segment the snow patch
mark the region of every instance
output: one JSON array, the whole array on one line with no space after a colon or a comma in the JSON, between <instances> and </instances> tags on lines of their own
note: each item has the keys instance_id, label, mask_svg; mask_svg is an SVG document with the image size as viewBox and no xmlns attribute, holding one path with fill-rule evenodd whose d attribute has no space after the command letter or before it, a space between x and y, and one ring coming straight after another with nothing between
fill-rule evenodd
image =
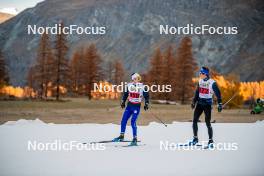
<instances>
[{"instance_id":1,"label":"snow patch","mask_svg":"<svg viewBox=\"0 0 264 176\"><path fill-rule=\"evenodd\" d=\"M26 125L30 124L37 125L47 125L46 123L37 118L35 120L31 120L21 119L17 121L9 121L3 124L4 125Z\"/></svg>"},{"instance_id":2,"label":"snow patch","mask_svg":"<svg viewBox=\"0 0 264 176\"><path fill-rule=\"evenodd\" d=\"M16 15L18 14L18 10L17 9L13 7L8 7L10 8L2 8L1 7L0 12L9 14Z\"/></svg>"}]
</instances>

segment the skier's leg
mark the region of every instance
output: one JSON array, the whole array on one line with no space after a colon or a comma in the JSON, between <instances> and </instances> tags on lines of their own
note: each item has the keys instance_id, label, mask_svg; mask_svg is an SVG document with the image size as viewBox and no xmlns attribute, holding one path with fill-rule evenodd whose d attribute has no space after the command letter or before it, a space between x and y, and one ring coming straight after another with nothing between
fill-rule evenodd
<instances>
[{"instance_id":1,"label":"skier's leg","mask_svg":"<svg viewBox=\"0 0 264 176\"><path fill-rule=\"evenodd\" d=\"M126 129L127 122L131 115L131 111L132 113L131 108L130 106L127 106L123 114L123 116L121 122L121 134L125 135L124 134Z\"/></svg>"},{"instance_id":2,"label":"skier's leg","mask_svg":"<svg viewBox=\"0 0 264 176\"><path fill-rule=\"evenodd\" d=\"M135 107L132 112L133 114L132 113L131 123L133 134L133 138L137 138L137 127L136 123L138 116L140 112L140 107Z\"/></svg>"},{"instance_id":3,"label":"skier's leg","mask_svg":"<svg viewBox=\"0 0 264 176\"><path fill-rule=\"evenodd\" d=\"M130 145L137 145L137 127L136 122L140 111L140 107L135 107L133 110L132 114L131 123L133 134L133 139Z\"/></svg>"},{"instance_id":4,"label":"skier's leg","mask_svg":"<svg viewBox=\"0 0 264 176\"><path fill-rule=\"evenodd\" d=\"M205 119L206 125L208 129L209 140L212 140L213 136L213 130L211 124L211 113L212 107L211 105L207 105L207 107L206 105L204 109L205 115Z\"/></svg>"},{"instance_id":5,"label":"skier's leg","mask_svg":"<svg viewBox=\"0 0 264 176\"><path fill-rule=\"evenodd\" d=\"M198 138L197 134L198 132L198 123L197 125L200 115L202 114L203 110L203 109L202 105L198 104L197 105L194 111L193 122L193 126L192 124L193 129L193 133L194 137Z\"/></svg>"}]
</instances>

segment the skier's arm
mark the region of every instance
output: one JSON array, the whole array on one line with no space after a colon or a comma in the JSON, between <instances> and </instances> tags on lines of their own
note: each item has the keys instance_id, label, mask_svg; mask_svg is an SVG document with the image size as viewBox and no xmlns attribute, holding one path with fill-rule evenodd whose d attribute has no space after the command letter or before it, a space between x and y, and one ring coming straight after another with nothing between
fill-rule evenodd
<instances>
[{"instance_id":1,"label":"skier's arm","mask_svg":"<svg viewBox=\"0 0 264 176\"><path fill-rule=\"evenodd\" d=\"M123 94L122 98L121 107L122 109L125 108L125 103L128 97L128 93L129 95L128 91L125 91Z\"/></svg>"},{"instance_id":2,"label":"skier's arm","mask_svg":"<svg viewBox=\"0 0 264 176\"><path fill-rule=\"evenodd\" d=\"M129 94L128 91L125 91L123 94L122 98L122 102L124 102L125 103L127 99Z\"/></svg>"},{"instance_id":3,"label":"skier's arm","mask_svg":"<svg viewBox=\"0 0 264 176\"><path fill-rule=\"evenodd\" d=\"M145 104L149 104L149 91L148 93L145 89L143 92L143 95L145 100Z\"/></svg>"},{"instance_id":4,"label":"skier's arm","mask_svg":"<svg viewBox=\"0 0 264 176\"><path fill-rule=\"evenodd\" d=\"M149 108L149 105L148 107L149 103L149 94L147 90L145 89L144 88L143 94L145 101L144 109L146 112Z\"/></svg>"},{"instance_id":5,"label":"skier's arm","mask_svg":"<svg viewBox=\"0 0 264 176\"><path fill-rule=\"evenodd\" d=\"M217 84L216 83L215 81L212 86L214 92L217 98L217 100L218 104L222 103L221 93L219 88Z\"/></svg>"}]
</instances>

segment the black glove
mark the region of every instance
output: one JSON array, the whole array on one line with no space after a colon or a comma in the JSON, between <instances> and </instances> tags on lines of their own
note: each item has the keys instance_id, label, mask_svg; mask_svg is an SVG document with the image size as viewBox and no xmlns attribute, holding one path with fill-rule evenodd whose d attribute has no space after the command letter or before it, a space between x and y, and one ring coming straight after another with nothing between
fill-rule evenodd
<instances>
[{"instance_id":1,"label":"black glove","mask_svg":"<svg viewBox=\"0 0 264 176\"><path fill-rule=\"evenodd\" d=\"M122 109L125 108L125 104L124 100L121 104L121 107Z\"/></svg>"},{"instance_id":2,"label":"black glove","mask_svg":"<svg viewBox=\"0 0 264 176\"><path fill-rule=\"evenodd\" d=\"M218 103L217 109L218 107L218 112L221 112L223 108L222 105L222 103Z\"/></svg>"},{"instance_id":3,"label":"black glove","mask_svg":"<svg viewBox=\"0 0 264 176\"><path fill-rule=\"evenodd\" d=\"M192 102L191 107L193 110L195 107L196 103L194 102Z\"/></svg>"},{"instance_id":4,"label":"black glove","mask_svg":"<svg viewBox=\"0 0 264 176\"><path fill-rule=\"evenodd\" d=\"M145 103L144 108L144 109L146 112L149 108L148 103Z\"/></svg>"}]
</instances>

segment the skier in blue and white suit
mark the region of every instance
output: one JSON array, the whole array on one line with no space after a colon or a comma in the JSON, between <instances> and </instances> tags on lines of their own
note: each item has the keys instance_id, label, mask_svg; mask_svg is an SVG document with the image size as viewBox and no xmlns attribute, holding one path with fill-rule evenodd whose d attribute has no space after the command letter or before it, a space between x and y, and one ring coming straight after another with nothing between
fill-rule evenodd
<instances>
[{"instance_id":1,"label":"skier in blue and white suit","mask_svg":"<svg viewBox=\"0 0 264 176\"><path fill-rule=\"evenodd\" d=\"M131 120L131 124L133 133L133 139L131 143L131 145L137 145L137 127L136 122L138 118L140 111L141 103L144 97L145 101L144 110L148 110L149 106L149 94L144 87L143 83L139 82L141 81L141 77L138 73L134 73L131 75L132 81L133 82L128 83L127 89L124 93L122 99L121 108L125 108L125 103L128 98L128 101L127 106L123 114L122 120L121 123L121 129L120 136L114 139L113 141L116 142L123 141L127 123L128 119L132 116Z\"/></svg>"}]
</instances>

